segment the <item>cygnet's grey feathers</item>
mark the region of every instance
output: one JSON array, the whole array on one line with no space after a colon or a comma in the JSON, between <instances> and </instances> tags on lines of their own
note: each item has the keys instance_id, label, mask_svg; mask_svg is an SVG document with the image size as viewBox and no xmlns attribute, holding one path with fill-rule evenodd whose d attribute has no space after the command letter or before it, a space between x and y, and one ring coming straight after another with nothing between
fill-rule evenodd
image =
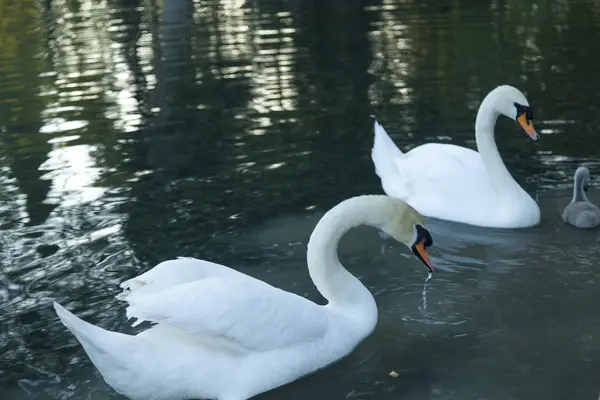
<instances>
[{"instance_id":1,"label":"cygnet's grey feathers","mask_svg":"<svg viewBox=\"0 0 600 400\"><path fill-rule=\"evenodd\" d=\"M585 194L589 180L589 172L587 168L583 167L580 167L575 171L573 197L571 203L567 205L562 214L563 221L571 224L579 228L593 228L600 225L600 209L590 202Z\"/></svg>"},{"instance_id":2,"label":"cygnet's grey feathers","mask_svg":"<svg viewBox=\"0 0 600 400\"><path fill-rule=\"evenodd\" d=\"M600 209L593 204L587 201L580 201L578 202L570 203L564 210L562 216L563 221L580 228L593 228L600 225Z\"/></svg>"}]
</instances>

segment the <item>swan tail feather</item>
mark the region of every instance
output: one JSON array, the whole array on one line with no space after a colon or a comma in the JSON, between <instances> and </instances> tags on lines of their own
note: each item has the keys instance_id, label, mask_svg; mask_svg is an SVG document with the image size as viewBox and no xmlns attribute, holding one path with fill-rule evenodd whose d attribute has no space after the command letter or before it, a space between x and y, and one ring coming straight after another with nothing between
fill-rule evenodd
<instances>
[{"instance_id":1,"label":"swan tail feather","mask_svg":"<svg viewBox=\"0 0 600 400\"><path fill-rule=\"evenodd\" d=\"M396 158L404 155L389 136L381 124L376 121L374 123L374 142L371 155L373 161L376 169L376 173L381 177L391 174L397 173L397 169L394 160Z\"/></svg>"},{"instance_id":2,"label":"swan tail feather","mask_svg":"<svg viewBox=\"0 0 600 400\"><path fill-rule=\"evenodd\" d=\"M79 318L56 302L53 305L56 312L61 321L78 340L94 364L103 375L105 371L117 368L123 370L127 369L127 363L126 358L132 349L132 344L133 336L107 330L89 323Z\"/></svg>"},{"instance_id":3,"label":"swan tail feather","mask_svg":"<svg viewBox=\"0 0 600 400\"><path fill-rule=\"evenodd\" d=\"M376 121L374 123L374 143L371 154L372 160L375 166L377 175L380 177L384 191L390 196L400 198L406 200L411 194L410 188L407 183L408 181L402 172L402 165L406 155L400 150L389 136L381 124Z\"/></svg>"}]
</instances>

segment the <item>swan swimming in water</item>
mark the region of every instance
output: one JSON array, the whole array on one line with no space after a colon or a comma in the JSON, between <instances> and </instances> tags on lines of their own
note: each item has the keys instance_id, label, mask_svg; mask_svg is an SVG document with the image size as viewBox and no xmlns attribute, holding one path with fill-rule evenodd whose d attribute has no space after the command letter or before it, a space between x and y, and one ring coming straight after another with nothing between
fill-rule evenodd
<instances>
[{"instance_id":1,"label":"swan swimming in water","mask_svg":"<svg viewBox=\"0 0 600 400\"><path fill-rule=\"evenodd\" d=\"M534 199L515 181L506 167L498 151L494 136L494 128L499 114L517 121L530 138L537 141L538 135L532 125L533 113L528 101L518 89L507 85L497 87L485 97L478 110L475 125L475 137L478 151L451 144L426 143L404 153L397 147L381 125L375 120L375 136L371 156L386 195L404 200L425 216L484 227L511 228L521 228L537 225L540 221L540 209Z\"/></svg>"},{"instance_id":2,"label":"swan swimming in water","mask_svg":"<svg viewBox=\"0 0 600 400\"><path fill-rule=\"evenodd\" d=\"M307 263L310 276L320 293L329 301L323 306L222 265L191 258L181 258L160 263L150 270L121 284L123 291L116 297L128 303L126 311L127 317L156 324L135 336L105 330L82 320L55 302L54 307L61 321L76 337L106 382L118 392L134 400L178 400L197 399L244 400L293 381L328 365L346 356L375 329L378 316L375 300L367 288L340 264L337 254L338 242L347 231L359 225L369 225L382 230L396 240L406 245L431 273L433 268L426 249L434 243L422 216L403 201L382 195L368 195L350 198L338 204L324 215L313 230L307 248Z\"/></svg>"},{"instance_id":3,"label":"swan swimming in water","mask_svg":"<svg viewBox=\"0 0 600 400\"><path fill-rule=\"evenodd\" d=\"M600 225L600 209L589 201L585 193L588 189L589 177L589 170L585 167L578 167L574 176L574 188L572 201L565 208L562 214L563 221L579 228L594 228Z\"/></svg>"}]
</instances>

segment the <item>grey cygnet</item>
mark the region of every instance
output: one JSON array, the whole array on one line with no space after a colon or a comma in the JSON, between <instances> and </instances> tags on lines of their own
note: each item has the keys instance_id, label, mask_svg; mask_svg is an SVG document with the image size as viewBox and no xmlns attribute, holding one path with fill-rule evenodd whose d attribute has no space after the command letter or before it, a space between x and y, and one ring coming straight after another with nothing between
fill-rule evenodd
<instances>
[{"instance_id":1,"label":"grey cygnet","mask_svg":"<svg viewBox=\"0 0 600 400\"><path fill-rule=\"evenodd\" d=\"M600 209L589 201L585 193L587 192L589 179L589 172L587 168L583 167L579 167L576 171L574 177L574 183L573 198L569 205L567 205L562 214L563 221L579 228L594 228L600 225Z\"/></svg>"}]
</instances>

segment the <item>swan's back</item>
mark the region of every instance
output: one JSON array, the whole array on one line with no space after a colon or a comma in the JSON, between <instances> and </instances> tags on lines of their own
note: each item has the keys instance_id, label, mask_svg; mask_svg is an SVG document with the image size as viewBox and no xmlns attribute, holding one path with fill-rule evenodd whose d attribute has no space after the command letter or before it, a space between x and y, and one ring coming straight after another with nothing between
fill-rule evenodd
<instances>
[{"instance_id":1,"label":"swan's back","mask_svg":"<svg viewBox=\"0 0 600 400\"><path fill-rule=\"evenodd\" d=\"M576 201L578 202L573 202L566 206L563 212L562 217L563 221L579 228L593 228L600 225L600 209L592 203L585 201Z\"/></svg>"},{"instance_id":2,"label":"swan's back","mask_svg":"<svg viewBox=\"0 0 600 400\"><path fill-rule=\"evenodd\" d=\"M405 153L401 152L379 122L375 122L375 137L371 155L375 166L376 174L380 177L384 191L389 196L401 199L417 209L423 214L445 219L449 219L439 213L449 210L447 196L455 196L460 204L461 198L459 194L470 193L480 193L494 189L489 185L487 172L478 153L473 150L450 144L428 143L416 147ZM459 180L455 179L457 174L466 174L470 178Z\"/></svg>"}]
</instances>

